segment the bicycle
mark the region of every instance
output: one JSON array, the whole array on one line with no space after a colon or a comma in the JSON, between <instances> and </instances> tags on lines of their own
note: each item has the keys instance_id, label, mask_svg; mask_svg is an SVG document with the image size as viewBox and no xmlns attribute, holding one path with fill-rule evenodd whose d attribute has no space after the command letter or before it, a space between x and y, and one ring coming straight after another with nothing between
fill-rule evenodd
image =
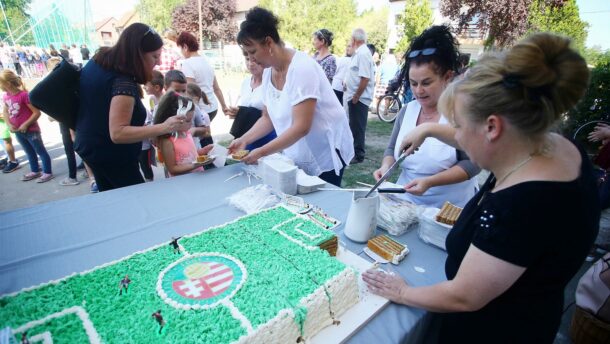
<instances>
[{"instance_id":1,"label":"bicycle","mask_svg":"<svg viewBox=\"0 0 610 344\"><path fill-rule=\"evenodd\" d=\"M402 105L401 99L404 97L402 87L397 90L386 95L379 100L377 104L377 115L382 122L390 123L394 122L403 104Z\"/></svg>"}]
</instances>

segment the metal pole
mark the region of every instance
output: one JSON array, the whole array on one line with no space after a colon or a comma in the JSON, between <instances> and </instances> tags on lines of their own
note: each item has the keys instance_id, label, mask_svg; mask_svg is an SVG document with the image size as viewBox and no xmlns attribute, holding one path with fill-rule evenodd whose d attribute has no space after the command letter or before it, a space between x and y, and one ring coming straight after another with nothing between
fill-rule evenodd
<instances>
[{"instance_id":1,"label":"metal pole","mask_svg":"<svg viewBox=\"0 0 610 344\"><path fill-rule=\"evenodd\" d=\"M12 42L12 45L15 46L15 42L13 36L10 26L9 22L8 22L4 7L4 6L1 0L0 3L0 7L2 11L6 26L9 33L9 36ZM201 15L200 16L201 18Z\"/></svg>"},{"instance_id":2,"label":"metal pole","mask_svg":"<svg viewBox=\"0 0 610 344\"><path fill-rule=\"evenodd\" d=\"M198 4L199 22L199 39L200 49L203 49L203 43L202 16L202 5L201 0L198 0Z\"/></svg>"}]
</instances>

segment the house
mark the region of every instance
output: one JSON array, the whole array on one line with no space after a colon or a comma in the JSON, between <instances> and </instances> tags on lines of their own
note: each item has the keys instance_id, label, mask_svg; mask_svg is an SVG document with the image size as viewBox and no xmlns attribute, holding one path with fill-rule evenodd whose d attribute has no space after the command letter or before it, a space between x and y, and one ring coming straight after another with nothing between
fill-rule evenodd
<instances>
[{"instance_id":1,"label":"house","mask_svg":"<svg viewBox=\"0 0 610 344\"><path fill-rule=\"evenodd\" d=\"M111 46L115 44L118 39L119 34L117 32L116 26L118 22L114 17L107 17L102 20L95 23L96 41L99 47L106 46Z\"/></svg>"},{"instance_id":2,"label":"house","mask_svg":"<svg viewBox=\"0 0 610 344\"><path fill-rule=\"evenodd\" d=\"M259 0L236 0L236 7L235 16L234 18L238 28L238 30L240 25L244 20L245 22L245 18L247 11L256 6L259 4Z\"/></svg>"},{"instance_id":3,"label":"house","mask_svg":"<svg viewBox=\"0 0 610 344\"><path fill-rule=\"evenodd\" d=\"M388 28L390 30L388 38L388 49L394 49L402 36L401 34L402 28L400 24L400 17L404 12L407 0L389 0ZM464 33L457 36L461 53L470 54L473 59L482 54L484 50L483 41L475 31L474 35L472 30L468 30ZM433 13L433 25L447 24L452 25L451 21L440 13L440 0L430 0L431 6Z\"/></svg>"},{"instance_id":4,"label":"house","mask_svg":"<svg viewBox=\"0 0 610 344\"><path fill-rule=\"evenodd\" d=\"M123 15L117 22L116 27L118 33L120 34L125 28L134 23L139 22L140 22L140 18L139 13L136 9L132 9L124 14Z\"/></svg>"}]
</instances>

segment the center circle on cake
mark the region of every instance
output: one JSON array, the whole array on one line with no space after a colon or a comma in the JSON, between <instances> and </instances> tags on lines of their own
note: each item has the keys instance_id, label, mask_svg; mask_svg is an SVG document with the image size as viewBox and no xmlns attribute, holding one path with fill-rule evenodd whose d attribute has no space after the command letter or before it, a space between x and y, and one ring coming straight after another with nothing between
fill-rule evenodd
<instances>
[{"instance_id":1,"label":"center circle on cake","mask_svg":"<svg viewBox=\"0 0 610 344\"><path fill-rule=\"evenodd\" d=\"M230 299L241 287L245 281L247 275L246 270L242 262L235 258L224 254L216 253L201 253L184 257L172 263L160 273L157 285L157 291L160 297L167 303L177 308L188 309L208 309L216 306L224 300Z\"/></svg>"}]
</instances>

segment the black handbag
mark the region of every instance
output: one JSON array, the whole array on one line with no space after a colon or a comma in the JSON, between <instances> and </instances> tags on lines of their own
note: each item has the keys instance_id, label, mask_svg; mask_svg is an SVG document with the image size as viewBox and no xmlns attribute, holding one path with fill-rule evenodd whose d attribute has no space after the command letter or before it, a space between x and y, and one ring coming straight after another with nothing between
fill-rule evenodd
<instances>
[{"instance_id":1,"label":"black handbag","mask_svg":"<svg viewBox=\"0 0 610 344\"><path fill-rule=\"evenodd\" d=\"M256 122L262 115L262 111L253 107L246 107L240 106L230 130L230 134L235 138L239 138L245 134Z\"/></svg>"},{"instance_id":2,"label":"black handbag","mask_svg":"<svg viewBox=\"0 0 610 344\"><path fill-rule=\"evenodd\" d=\"M76 128L76 121L79 105L79 95L80 69L81 68L63 59L53 70L30 91L29 96L31 104L54 119L72 129Z\"/></svg>"}]
</instances>

